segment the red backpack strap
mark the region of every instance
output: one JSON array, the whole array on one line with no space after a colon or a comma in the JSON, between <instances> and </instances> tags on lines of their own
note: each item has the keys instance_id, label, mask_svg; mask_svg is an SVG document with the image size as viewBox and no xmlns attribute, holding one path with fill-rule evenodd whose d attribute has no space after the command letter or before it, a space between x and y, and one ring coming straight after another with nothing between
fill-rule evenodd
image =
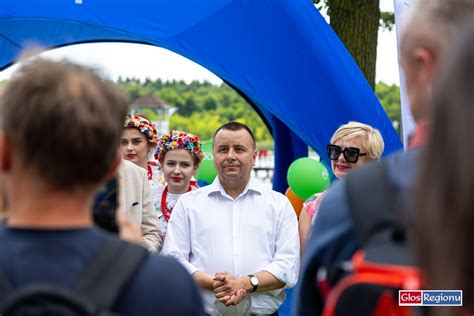
<instances>
[{"instance_id":1,"label":"red backpack strap","mask_svg":"<svg viewBox=\"0 0 474 316\"><path fill-rule=\"evenodd\" d=\"M383 292L380 297L378 302L374 309L372 316L411 316L412 313L409 307L403 306L398 306L398 302L394 300L393 295L388 291Z\"/></svg>"},{"instance_id":2,"label":"red backpack strap","mask_svg":"<svg viewBox=\"0 0 474 316\"><path fill-rule=\"evenodd\" d=\"M379 287L382 294L377 295L372 302L374 307L371 308L373 312L382 313L381 315L394 315L398 316L411 315L411 310L407 307L400 307L394 297L393 292L402 289L412 290L421 288L421 272L418 268L407 266L394 265L367 261L363 251L359 251L352 257L352 274L350 274L338 282L329 295L323 312L323 316L330 316L337 315L337 308L343 305L342 296L354 289L365 294L364 291L355 287ZM361 297L361 301L365 299L370 300L369 295L365 297ZM390 295L390 299L385 296ZM353 308L358 309L359 307Z\"/></svg>"},{"instance_id":3,"label":"red backpack strap","mask_svg":"<svg viewBox=\"0 0 474 316\"><path fill-rule=\"evenodd\" d=\"M392 264L372 262L366 260L366 256L363 251L359 251L354 254L352 259L353 273L360 274L364 274L369 276L374 275L379 275L383 277L380 278L381 284L385 284L383 280L385 279L387 285L398 287L405 290L420 290L422 283L422 276L421 269L412 266Z\"/></svg>"}]
</instances>

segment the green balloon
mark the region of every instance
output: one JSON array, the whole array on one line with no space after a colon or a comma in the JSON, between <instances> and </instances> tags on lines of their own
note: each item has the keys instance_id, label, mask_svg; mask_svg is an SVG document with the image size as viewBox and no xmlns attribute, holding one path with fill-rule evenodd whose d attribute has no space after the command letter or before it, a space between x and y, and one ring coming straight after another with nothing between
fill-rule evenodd
<instances>
[{"instance_id":1,"label":"green balloon","mask_svg":"<svg viewBox=\"0 0 474 316\"><path fill-rule=\"evenodd\" d=\"M217 175L217 172L215 168L212 153L212 140L203 141L202 146L202 150L204 154L203 160L202 160L197 173L196 178L197 180L201 180L209 184L211 184L214 180Z\"/></svg>"},{"instance_id":2,"label":"green balloon","mask_svg":"<svg viewBox=\"0 0 474 316\"><path fill-rule=\"evenodd\" d=\"M207 140L209 141L203 141L202 144L202 150L204 154L203 162L205 160L212 160L213 162L212 149L212 140Z\"/></svg>"},{"instance_id":3,"label":"green balloon","mask_svg":"<svg viewBox=\"0 0 474 316\"><path fill-rule=\"evenodd\" d=\"M321 192L328 188L330 184L330 177L327 169L322 163L314 159L305 157L306 158L300 158L294 161L289 167L287 175L287 180L290 187L296 195L305 200L313 194Z\"/></svg>"},{"instance_id":4,"label":"green balloon","mask_svg":"<svg viewBox=\"0 0 474 316\"><path fill-rule=\"evenodd\" d=\"M217 175L217 172L214 166L214 164L213 160L202 160L197 173L196 178L197 180L201 180L209 184L211 184L214 180Z\"/></svg>"}]
</instances>

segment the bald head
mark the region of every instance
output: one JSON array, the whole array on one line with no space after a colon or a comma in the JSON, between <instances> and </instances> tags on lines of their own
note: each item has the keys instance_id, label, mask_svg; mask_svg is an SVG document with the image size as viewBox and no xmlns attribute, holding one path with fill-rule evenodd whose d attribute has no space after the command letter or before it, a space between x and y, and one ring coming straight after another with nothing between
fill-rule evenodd
<instances>
[{"instance_id":1,"label":"bald head","mask_svg":"<svg viewBox=\"0 0 474 316\"><path fill-rule=\"evenodd\" d=\"M409 49L416 45L424 45L431 50L432 53L438 56L444 53L449 46L453 39L457 37L465 26L467 20L473 16L474 10L474 0L417 0L409 10L402 29L402 48Z\"/></svg>"},{"instance_id":2,"label":"bald head","mask_svg":"<svg viewBox=\"0 0 474 316\"><path fill-rule=\"evenodd\" d=\"M466 24L474 16L474 0L417 0L410 9L403 24L400 48L400 61L404 71L408 97L414 119L418 123L426 119L431 105L431 88L438 75L438 70L445 58L449 57L449 51L452 44Z\"/></svg>"}]
</instances>

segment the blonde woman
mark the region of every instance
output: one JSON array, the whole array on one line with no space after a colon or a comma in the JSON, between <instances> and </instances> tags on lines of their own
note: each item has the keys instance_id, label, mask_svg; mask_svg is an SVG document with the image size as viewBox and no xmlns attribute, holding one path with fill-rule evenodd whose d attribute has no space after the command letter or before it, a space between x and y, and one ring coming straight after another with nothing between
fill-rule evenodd
<instances>
[{"instance_id":1,"label":"blonde woman","mask_svg":"<svg viewBox=\"0 0 474 316\"><path fill-rule=\"evenodd\" d=\"M384 149L384 143L380 132L376 129L368 125L357 122L349 122L336 130L327 146L327 154L331 162L331 168L335 176L339 179L344 178L352 169L357 168L372 160L380 160ZM301 211L299 219L299 230L301 250L301 254L303 254L309 234L311 230L313 218L326 191L313 195L306 200Z\"/></svg>"}]
</instances>

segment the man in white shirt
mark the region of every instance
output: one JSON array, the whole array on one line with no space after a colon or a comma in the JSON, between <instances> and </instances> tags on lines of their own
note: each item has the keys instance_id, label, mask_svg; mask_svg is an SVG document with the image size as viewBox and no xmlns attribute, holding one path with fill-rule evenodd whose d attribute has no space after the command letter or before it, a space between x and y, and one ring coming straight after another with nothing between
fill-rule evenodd
<instances>
[{"instance_id":1,"label":"man in white shirt","mask_svg":"<svg viewBox=\"0 0 474 316\"><path fill-rule=\"evenodd\" d=\"M284 195L261 186L251 179L251 172L255 162L256 154L255 139L249 128L242 123L232 122L224 125L216 131L213 141L213 154L218 176L212 184L198 190L187 193L180 198L172 213L164 246L163 253L176 257L188 270L202 289L206 312L210 314L226 313L231 311L239 315L276 315L279 307L285 299L284 289L294 286L297 282L299 270L299 243L297 219L290 203Z\"/></svg>"}]
</instances>

